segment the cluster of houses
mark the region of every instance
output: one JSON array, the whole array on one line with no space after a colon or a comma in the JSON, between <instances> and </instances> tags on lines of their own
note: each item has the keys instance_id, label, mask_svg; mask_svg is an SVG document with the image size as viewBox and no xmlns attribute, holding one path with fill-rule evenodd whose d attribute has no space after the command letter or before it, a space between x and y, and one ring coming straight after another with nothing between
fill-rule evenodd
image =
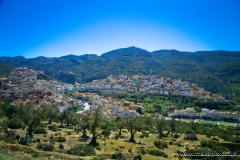
<instances>
[{"instance_id":1,"label":"cluster of houses","mask_svg":"<svg viewBox=\"0 0 240 160\"><path fill-rule=\"evenodd\" d=\"M132 102L124 101L116 99L113 95L118 95L130 93L136 93L141 92L170 95L168 94L175 95L196 96L208 99L213 98L212 94L194 84L192 84L178 80L172 80L168 78L157 76L129 76L127 75L111 76L105 79L95 80L91 83L81 84L75 83L74 85L62 83L52 80L37 80L37 74L43 74L42 72L38 72L28 68L17 68L9 74L9 76L0 79L1 84L0 87L0 101L11 101L12 104L19 103L31 103L34 108L40 108L46 105L58 108L60 112L72 107L76 106L80 109L76 112L80 114L93 111L102 106L102 114L107 119L111 119L115 116L125 117L132 116L140 117L144 112L144 107L140 104L135 104ZM239 112L222 112L203 108L201 113L197 113L193 108L188 108L185 110L178 110L175 108L174 113L169 115L170 117L189 118L220 120L231 120L238 121L240 117ZM80 90L99 90L102 96L97 95L91 92L80 92ZM217 96L213 97L219 101L224 101L225 97ZM159 117L159 113L155 113L153 117ZM89 105L88 109L85 105Z\"/></svg>"},{"instance_id":2,"label":"cluster of houses","mask_svg":"<svg viewBox=\"0 0 240 160\"><path fill-rule=\"evenodd\" d=\"M195 111L194 108L188 108L184 110L179 110L175 109L173 114L169 114L169 117L174 118L183 118L198 119L202 119L217 120L232 121L239 122L240 117L240 113L236 111L237 112L221 111L211 110L204 108L202 108L202 111L200 113Z\"/></svg>"},{"instance_id":3,"label":"cluster of houses","mask_svg":"<svg viewBox=\"0 0 240 160\"><path fill-rule=\"evenodd\" d=\"M130 93L146 93L166 95L171 95L188 96L195 97L199 99L213 99L220 102L228 102L225 98L221 96L212 94L204 90L204 88L199 87L195 84L191 84L191 83L179 80L173 80L169 78L153 75L149 76L141 75L136 75L132 76L128 75L117 75L115 76L110 76L104 79L96 80L89 83L83 84L75 84L79 90L92 90L99 91L102 95L111 96L118 96Z\"/></svg>"},{"instance_id":4,"label":"cluster of houses","mask_svg":"<svg viewBox=\"0 0 240 160\"><path fill-rule=\"evenodd\" d=\"M17 68L12 71L9 75L7 79L13 82L31 81L37 80L37 75L42 73L43 72L38 72L33 70L29 68L23 67L19 68Z\"/></svg>"},{"instance_id":5,"label":"cluster of houses","mask_svg":"<svg viewBox=\"0 0 240 160\"><path fill-rule=\"evenodd\" d=\"M91 105L90 106L90 110L95 110L99 107L103 108L102 109L102 113L104 117L109 120L113 119L113 117L119 116L123 118L124 117L134 116L135 117L139 117L143 116L144 112L144 110L143 106L140 105L142 104L136 104L132 102L126 101L118 100L114 98L110 97L96 95L92 93L82 93L76 92L75 91L74 96L79 98L80 99L84 99L88 101ZM138 109L140 110L140 113L135 111Z\"/></svg>"},{"instance_id":6,"label":"cluster of houses","mask_svg":"<svg viewBox=\"0 0 240 160\"><path fill-rule=\"evenodd\" d=\"M126 117L131 115L136 116L143 116L135 110L140 107L141 112L144 113L143 107L139 104L135 104L130 102L120 101L115 99L115 98L103 96L99 96L93 93L89 92L79 92L79 84L74 84L76 85L62 83L52 80L38 80L37 77L38 74L43 74L42 72L38 72L28 68L17 68L9 74L9 76L0 79L1 84L0 87L0 100L5 101L11 101L12 104L19 103L31 103L35 109L40 108L46 106L46 105L58 108L60 112L62 112L67 109L76 106L81 109L77 113L91 112L100 106L102 107L103 116L107 118L107 119L111 119L115 116ZM90 105L89 110L85 108L85 104Z\"/></svg>"}]
</instances>

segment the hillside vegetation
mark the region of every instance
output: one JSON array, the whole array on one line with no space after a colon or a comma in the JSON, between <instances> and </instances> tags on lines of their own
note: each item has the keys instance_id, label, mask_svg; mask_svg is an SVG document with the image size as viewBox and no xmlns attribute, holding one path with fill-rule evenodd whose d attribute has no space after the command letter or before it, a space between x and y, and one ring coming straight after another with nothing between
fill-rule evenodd
<instances>
[{"instance_id":1,"label":"hillside vegetation","mask_svg":"<svg viewBox=\"0 0 240 160\"><path fill-rule=\"evenodd\" d=\"M80 55L82 56L69 55L58 58L52 58L40 57L27 59L21 56L15 57L0 57L0 62L7 63L16 67L20 67L23 66L32 68L35 70L42 70L52 78L56 79L63 82L72 83L76 81L81 82L79 83L89 82L95 79L105 78L111 74L113 75L122 74L154 74L172 78L180 79L194 83L213 93L217 93L222 94L228 98L237 99L240 95L240 52L220 51L210 51L188 52L182 52L175 50L162 50L151 52L135 47L129 47L115 50L105 53L100 56L92 54Z\"/></svg>"},{"instance_id":2,"label":"hillside vegetation","mask_svg":"<svg viewBox=\"0 0 240 160\"><path fill-rule=\"evenodd\" d=\"M14 67L8 64L0 62L0 77L3 77L8 75L14 68Z\"/></svg>"},{"instance_id":3,"label":"hillside vegetation","mask_svg":"<svg viewBox=\"0 0 240 160\"><path fill-rule=\"evenodd\" d=\"M130 116L125 118L117 117L113 120L109 121L100 115L102 110L100 107L95 111L87 113L81 117L71 109L65 110L62 112L55 112L56 108L46 107L35 110L30 103L12 105L8 103L0 104L0 159L8 159L12 157L16 159L87 159L95 160L116 159L125 160L130 159L137 160L168 159L192 159L192 157L183 155L182 152L195 153L203 152L206 153L234 153L235 155L231 157L234 160L239 160L240 148L240 130L239 126L218 126L214 124L204 123L199 123L193 120L185 121L187 122L166 118L138 117ZM211 159L221 160L230 158L226 156L227 157L211 157ZM49 121L49 114L55 114L51 121ZM193 157L196 159L209 159L205 156L203 157ZM96 143L92 144L94 138Z\"/></svg>"}]
</instances>

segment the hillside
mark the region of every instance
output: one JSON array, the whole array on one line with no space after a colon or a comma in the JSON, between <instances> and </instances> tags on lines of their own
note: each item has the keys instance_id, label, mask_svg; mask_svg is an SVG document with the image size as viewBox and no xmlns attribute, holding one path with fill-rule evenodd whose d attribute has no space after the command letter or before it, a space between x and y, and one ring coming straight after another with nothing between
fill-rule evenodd
<instances>
[{"instance_id":1,"label":"hillside","mask_svg":"<svg viewBox=\"0 0 240 160\"><path fill-rule=\"evenodd\" d=\"M222 51L209 51L187 52L182 52L175 50L162 50L150 52L146 51L146 50L134 47L118 49L103 54L99 56L93 54L81 55L82 56L69 55L57 58L52 58L40 57L27 59L21 56L15 57L0 57L0 61L17 67L23 66L32 68L36 70L42 70L52 78L69 83L73 83L77 81L80 83L89 82L95 79L105 78L111 74L113 75L120 74L154 74L172 78L176 78L195 83L213 93L217 93L222 94L228 98L238 99L236 98L240 96L240 88L238 87L240 84L240 52Z\"/></svg>"},{"instance_id":2,"label":"hillside","mask_svg":"<svg viewBox=\"0 0 240 160\"><path fill-rule=\"evenodd\" d=\"M14 67L8 64L0 62L0 77L3 77L8 75L14 68Z\"/></svg>"}]
</instances>

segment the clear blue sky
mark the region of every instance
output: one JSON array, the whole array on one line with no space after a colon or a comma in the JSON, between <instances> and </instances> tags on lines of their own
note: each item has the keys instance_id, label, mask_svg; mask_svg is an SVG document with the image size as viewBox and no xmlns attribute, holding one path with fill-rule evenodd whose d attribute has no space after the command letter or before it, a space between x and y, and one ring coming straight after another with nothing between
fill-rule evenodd
<instances>
[{"instance_id":1,"label":"clear blue sky","mask_svg":"<svg viewBox=\"0 0 240 160\"><path fill-rule=\"evenodd\" d=\"M80 55L88 53L101 55L103 53L114 49L134 46L151 51L163 49L176 49L182 51L217 50L240 50L240 0L94 0L10 0L0 0L0 56L14 56L21 55L28 58L40 56L53 57L58 57L70 54Z\"/></svg>"}]
</instances>

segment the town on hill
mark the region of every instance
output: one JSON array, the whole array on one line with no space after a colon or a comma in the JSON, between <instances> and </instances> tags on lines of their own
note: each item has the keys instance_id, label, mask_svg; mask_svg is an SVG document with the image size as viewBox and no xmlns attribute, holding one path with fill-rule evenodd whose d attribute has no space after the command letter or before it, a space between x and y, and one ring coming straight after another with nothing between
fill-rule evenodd
<instances>
[{"instance_id":1,"label":"town on hill","mask_svg":"<svg viewBox=\"0 0 240 160\"><path fill-rule=\"evenodd\" d=\"M129 94L137 94L144 93L156 95L177 96L182 96L193 97L199 100L209 100L224 104L230 103L222 96L205 91L204 88L199 87L195 84L193 84L179 80L153 75L143 76L145 75L121 75L113 76L111 75L105 79L94 80L88 83L82 84L75 82L75 84L67 84L52 80L44 80L38 79L39 75L44 75L43 71L37 71L27 68L16 68L5 78L1 78L1 99L6 100L12 103L24 103L31 102L34 107L37 108L44 107L44 104L58 108L60 112L66 110L75 106L79 107L77 111L78 113L82 113L86 110L83 106L85 102L89 102L89 110L96 110L97 106L102 106L103 110L103 114L108 119L113 119L114 116L126 117L133 114L138 117L144 115L144 105L118 99L117 97ZM220 111L211 110L203 108L200 113L193 109L179 110L176 107L173 113L169 112L169 117L188 118L196 118L194 119L206 118L214 120L234 120L236 123L240 117L238 112ZM95 94L96 90L100 94Z\"/></svg>"}]
</instances>

